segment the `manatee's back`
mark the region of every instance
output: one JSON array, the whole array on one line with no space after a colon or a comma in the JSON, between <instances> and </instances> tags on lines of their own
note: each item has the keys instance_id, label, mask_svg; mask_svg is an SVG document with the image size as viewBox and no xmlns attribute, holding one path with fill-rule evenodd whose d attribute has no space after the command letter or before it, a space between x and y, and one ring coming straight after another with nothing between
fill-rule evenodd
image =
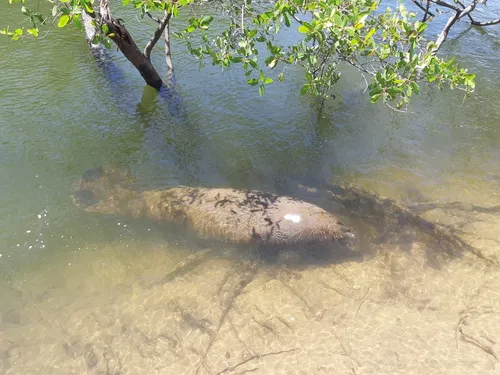
<instances>
[{"instance_id":1,"label":"manatee's back","mask_svg":"<svg viewBox=\"0 0 500 375\"><path fill-rule=\"evenodd\" d=\"M158 221L177 223L183 223L201 237L243 244L255 243L282 246L311 243L322 243L334 241L350 242L355 236L336 217L317 206L297 199L255 191L220 188L201 188L180 186L168 189L150 190L139 192L133 187L133 179L127 171L109 165L89 170L74 184L72 197L75 205L89 212L97 212L107 214L120 214L135 217L143 217Z\"/></svg>"},{"instance_id":2,"label":"manatee's back","mask_svg":"<svg viewBox=\"0 0 500 375\"><path fill-rule=\"evenodd\" d=\"M349 241L355 238L352 232L333 215L315 205L289 197L278 196L257 191L252 191L229 189L215 189L181 187L169 189L165 193L169 193L168 203L175 202L171 207L163 211L170 221L175 215L178 220L183 220L201 237L210 238L246 244L251 243L260 243L272 245L290 245L306 243L319 243L335 241Z\"/></svg>"},{"instance_id":3,"label":"manatee's back","mask_svg":"<svg viewBox=\"0 0 500 375\"><path fill-rule=\"evenodd\" d=\"M256 221L258 207L245 201L245 194L239 190L221 188L221 189L200 188L181 186L164 190L148 191L142 192L138 199L142 199L145 203L147 217L157 221L166 221L184 225L195 232L199 237L239 243L250 243L252 239L251 222Z\"/></svg>"}]
</instances>

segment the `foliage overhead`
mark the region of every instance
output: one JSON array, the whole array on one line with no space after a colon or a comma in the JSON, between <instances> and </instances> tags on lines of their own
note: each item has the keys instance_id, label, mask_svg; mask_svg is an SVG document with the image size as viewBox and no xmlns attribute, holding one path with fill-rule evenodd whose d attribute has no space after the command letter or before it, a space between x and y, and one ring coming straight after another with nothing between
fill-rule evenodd
<instances>
[{"instance_id":1,"label":"foliage overhead","mask_svg":"<svg viewBox=\"0 0 500 375\"><path fill-rule=\"evenodd\" d=\"M474 89L475 75L458 66L455 58L442 58L437 55L441 43L426 40L424 35L427 25L433 18L427 8L423 21L399 2L395 8L382 9L380 1L372 0L281 0L253 3L249 0L122 0L122 5L136 8L142 17L148 16L155 20L152 14L159 11L174 17L190 8L206 13L198 17L190 17L186 26L173 34L186 42L190 52L198 59L208 59L214 64L226 68L236 64L243 67L248 85L257 87L260 95L264 94L266 86L276 79L280 81L285 78L286 68L290 66L299 66L303 68L305 80L301 90L301 94L310 94L325 99L332 95L333 88L341 76L341 64L348 64L357 68L366 79L371 102L395 102L398 108L408 103L411 96L419 93L422 82L462 89L469 93ZM89 14L99 31L93 43L101 42L109 47L112 36L105 24L98 21L99 0L47 0L54 4L50 15L42 15L22 4L21 11L28 17L31 24L31 28L3 29L0 33L11 36L15 40L31 37L39 37L42 27L56 25L61 28L71 24L83 30L82 12ZM225 29L219 33L213 33L210 27L215 15L222 16L220 20ZM288 45L280 43L280 34L286 32L294 33ZM23 2L25 0L9 0L10 3Z\"/></svg>"}]
</instances>

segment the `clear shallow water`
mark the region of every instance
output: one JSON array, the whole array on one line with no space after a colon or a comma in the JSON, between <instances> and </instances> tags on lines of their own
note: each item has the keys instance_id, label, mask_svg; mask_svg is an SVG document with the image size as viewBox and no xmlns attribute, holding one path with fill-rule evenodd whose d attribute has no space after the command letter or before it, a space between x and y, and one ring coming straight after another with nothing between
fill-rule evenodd
<instances>
[{"instance_id":1,"label":"clear shallow water","mask_svg":"<svg viewBox=\"0 0 500 375\"><path fill-rule=\"evenodd\" d=\"M264 331L262 342L240 339L249 346L242 357L267 353L294 350L289 355L299 362L300 356L325 360L308 374L325 372L340 359L326 356L316 345L316 332L328 332L332 352L341 352L347 345L332 321L350 333L372 331L397 316L407 320L422 319L422 325L401 324L395 331L374 335L371 343L353 340L351 350L368 362L392 358L390 354L369 355L370 344L390 348L397 335L422 329L426 334L438 328L443 334L435 339L446 348L449 324L459 319L443 313L453 305L458 311L475 307L477 325L491 336L498 332L485 329L495 323L477 312L486 309L486 301L498 301L495 295L480 294L482 290L498 291L496 273L473 259L455 260L437 270L419 262L423 244L416 244L407 253L392 243L381 258L287 272L266 266L257 271L231 262L218 254L171 283L154 284L205 247L194 240L145 222L134 222L117 217L93 215L76 210L69 198L72 183L87 169L110 162L131 169L143 186L186 184L277 190L292 177L349 183L400 201L460 202L487 207L498 205L500 130L498 118L499 57L496 28L484 32L459 26L454 33L463 36L447 45L446 53L463 55L462 61L479 75L476 95L464 101L460 92L429 89L413 101L408 114L395 113L382 105L370 105L363 94L364 82L355 72L347 71L338 87L337 100L328 102L323 118L318 118L311 100L298 95L301 72L293 72L285 82L268 88L265 98L259 98L236 71L222 73L209 65L200 69L179 44L174 46L181 114L174 117L121 56L112 54L121 76L110 82L91 56L81 34L56 31L41 41L18 44L0 38L0 208L0 255L1 296L0 357L3 369L12 373L72 373L82 373L76 363L83 357L82 368L97 373L112 362L104 347L110 345L105 336L118 337L123 327L139 327L147 335L163 323L187 341L202 358L214 353L212 372L222 371L215 364L226 362L234 366L239 354L226 355L229 347L241 348L225 337L218 346L212 343L218 328L225 332L227 320L212 318L212 313L222 317L228 300L237 300L239 282L252 279L245 296L236 305L242 316L230 315L243 338L255 329ZM491 249L498 238L498 219L493 215L472 219L466 214L449 217L473 223L467 234ZM134 346L146 344L130 334L128 340L114 348L124 363L122 373L139 373L134 362L126 362ZM155 365L154 355L149 363L159 373L202 371L179 360ZM460 363L468 347L464 346L448 358L457 365L455 373L484 367ZM0 8L0 18L15 24L19 18L10 6ZM281 354L270 354L260 371L281 372L273 363ZM322 282L353 298L345 300L317 288ZM92 314L111 320L106 329L92 326ZM275 315L290 325L278 327L268 322ZM146 36L137 27L130 26L142 45ZM314 325L309 336L299 334L309 323ZM277 345L277 341L294 342L293 349ZM93 342L97 365L86 345ZM429 349L426 359L444 354ZM190 358L186 353L174 350L178 358ZM432 364L414 371L429 372ZM121 314L128 304L134 311ZM346 324L341 314L353 317ZM161 53L154 60L161 67ZM309 364L295 366L307 371ZM186 325L174 326L177 318ZM445 284L437 294L431 291ZM411 367L411 359L401 361Z\"/></svg>"}]
</instances>

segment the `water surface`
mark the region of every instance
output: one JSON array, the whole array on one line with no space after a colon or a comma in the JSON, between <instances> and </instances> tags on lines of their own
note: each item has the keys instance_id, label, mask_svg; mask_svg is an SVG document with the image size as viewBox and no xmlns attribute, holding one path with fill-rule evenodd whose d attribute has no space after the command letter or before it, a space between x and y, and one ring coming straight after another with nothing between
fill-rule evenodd
<instances>
[{"instance_id":1,"label":"water surface","mask_svg":"<svg viewBox=\"0 0 500 375\"><path fill-rule=\"evenodd\" d=\"M500 220L494 207L499 205L500 159L498 29L470 29L463 23L454 29L443 53L460 55L462 63L478 74L476 93L465 101L461 92L426 88L404 113L396 113L382 104L369 105L363 78L347 68L332 100L319 117L312 99L298 95L302 72L292 70L285 82L269 87L261 99L236 70L223 73L208 64L200 68L179 43L174 44L178 96L183 100L172 107L156 96L124 58L112 51L112 78L96 64L81 33L59 29L37 42L14 43L0 38L2 73L0 77L0 227L0 372L10 374L135 374L344 373L492 374L499 372L500 306L498 267L493 264L500 250ZM182 184L260 189L273 192L288 191L336 210L369 240L363 258L329 264L286 267L252 262L229 246L203 243L155 224L80 212L69 198L72 183L87 169L109 163L130 169L144 188ZM420 213L427 221L445 224L482 252L448 255L416 225L396 226L382 237L376 227L377 218L366 218L330 202L329 193L307 194L299 186L320 180L352 185L389 198L401 206L430 205ZM13 25L21 20L13 7L2 6L0 18ZM130 29L142 45L147 40L147 32L130 17ZM159 46L153 62L161 68L163 59Z\"/></svg>"}]
</instances>

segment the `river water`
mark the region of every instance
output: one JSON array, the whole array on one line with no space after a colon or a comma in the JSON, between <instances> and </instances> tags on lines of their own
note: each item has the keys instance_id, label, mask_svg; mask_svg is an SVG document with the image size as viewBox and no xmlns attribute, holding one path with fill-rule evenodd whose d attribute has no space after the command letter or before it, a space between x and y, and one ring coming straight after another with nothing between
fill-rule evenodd
<instances>
[{"instance_id":1,"label":"river water","mask_svg":"<svg viewBox=\"0 0 500 375\"><path fill-rule=\"evenodd\" d=\"M223 73L208 64L200 67L179 42L174 45L178 100L167 103L156 95L120 55L112 51L110 58L116 69L109 72L98 67L82 35L75 30L57 30L35 42L14 43L0 38L0 208L0 373L13 374L272 374L473 374L500 374L500 274L497 267L500 259L500 171L499 28L477 30L460 23L452 32L443 52L460 55L461 63L477 73L477 91L465 101L462 92L424 88L405 113L396 113L382 104L369 105L363 78L348 68L320 117L311 98L299 96L302 72L292 69L284 82L269 87L261 99L236 70ZM79 211L70 200L71 185L89 168L111 163L130 170L144 188L180 184L250 188L295 194L334 210L355 227L366 246L360 258L290 267L251 261L229 246L206 244L152 223ZM372 197L388 197L395 207L405 207L428 223L442 224L436 236L414 221L380 230L377 212L337 203L330 193L317 186L315 180L359 188ZM15 8L4 4L0 9L1 22L13 25L22 21ZM444 252L443 236L456 237L471 249ZM147 33L129 17L130 29L141 45L146 41ZM157 51L154 63L162 67L162 53ZM489 11L497 15L499 7L490 5Z\"/></svg>"}]
</instances>

